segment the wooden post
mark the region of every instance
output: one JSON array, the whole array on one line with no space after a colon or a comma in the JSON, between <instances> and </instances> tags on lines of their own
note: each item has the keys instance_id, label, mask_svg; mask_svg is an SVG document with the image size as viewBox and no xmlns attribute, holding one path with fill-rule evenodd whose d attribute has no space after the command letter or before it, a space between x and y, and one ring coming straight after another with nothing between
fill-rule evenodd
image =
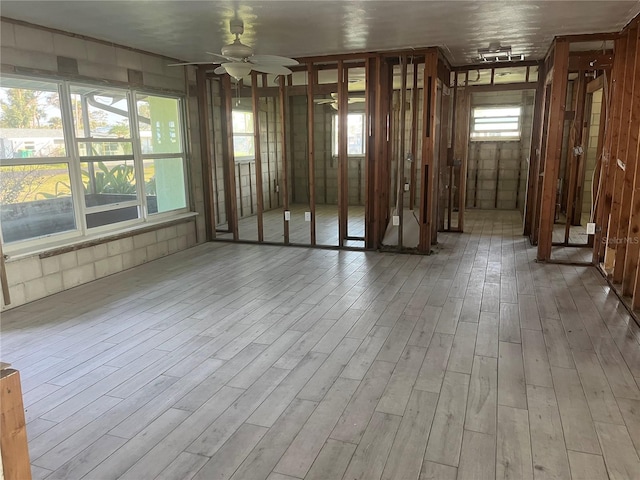
<instances>
[{"instance_id":1,"label":"wooden post","mask_svg":"<svg viewBox=\"0 0 640 480\"><path fill-rule=\"evenodd\" d=\"M2 468L5 480L31 480L31 474L24 409L19 371L11 369L0 370L0 450L2 454Z\"/></svg>"},{"instance_id":2,"label":"wooden post","mask_svg":"<svg viewBox=\"0 0 640 480\"><path fill-rule=\"evenodd\" d=\"M401 64L401 86L400 97L399 120L398 129L399 127L399 146L397 162L397 176L396 180L397 184L398 205L397 215L399 216L398 237L398 246L403 247L404 206L405 162L406 120L406 97L407 67L407 56L403 54L400 58Z\"/></svg>"},{"instance_id":3,"label":"wooden post","mask_svg":"<svg viewBox=\"0 0 640 480\"><path fill-rule=\"evenodd\" d=\"M365 229L364 233L365 239L365 248L372 248L375 244L374 239L376 238L375 231L375 204L374 200L375 194L375 172L376 170L374 162L375 158L375 137L373 134L375 113L377 109L375 105L375 96L372 92L370 86L374 84L374 74L377 64L375 60L368 57L365 61L365 119L366 123L365 132L365 192L364 197L365 209Z\"/></svg>"},{"instance_id":4,"label":"wooden post","mask_svg":"<svg viewBox=\"0 0 640 480\"><path fill-rule=\"evenodd\" d=\"M233 240L238 241L238 226L237 197L235 177L235 167L233 138L232 103L233 95L230 77L229 75L222 75L222 82L223 106L224 120L222 123L222 137L227 141L223 141L223 161L225 177L225 189L227 193L227 217L228 227L233 236Z\"/></svg>"},{"instance_id":5,"label":"wooden post","mask_svg":"<svg viewBox=\"0 0 640 480\"><path fill-rule=\"evenodd\" d=\"M286 101L284 77L280 75L279 80L280 121L281 122L280 137L282 157L282 170L283 172L281 176L282 182L281 186L282 190L283 215L284 231L284 244L287 245L290 243L289 234L289 221L284 220L284 212L289 210L288 174L288 164L286 138L286 118L285 113Z\"/></svg>"},{"instance_id":6,"label":"wooden post","mask_svg":"<svg viewBox=\"0 0 640 480\"><path fill-rule=\"evenodd\" d=\"M552 237L555 214L557 187L557 181L561 155L565 105L568 75L569 44L566 40L558 39L555 44L552 77L551 94L546 146L544 160L544 176L542 180L542 187L539 236L537 258L541 261L548 261L551 257Z\"/></svg>"},{"instance_id":7,"label":"wooden post","mask_svg":"<svg viewBox=\"0 0 640 480\"><path fill-rule=\"evenodd\" d=\"M412 57L412 64L413 68L411 110L412 115L411 134L411 153L412 161L410 167L410 193L409 206L410 210L414 210L416 188L417 160L418 112L418 67Z\"/></svg>"},{"instance_id":8,"label":"wooden post","mask_svg":"<svg viewBox=\"0 0 640 480\"><path fill-rule=\"evenodd\" d=\"M206 69L202 66L198 66L196 71L198 111L199 122L200 150L202 166L202 171L204 202L205 210L206 240L209 241L216 237L215 228L215 209L213 199L214 195L213 178L213 171L209 125L207 86Z\"/></svg>"},{"instance_id":9,"label":"wooden post","mask_svg":"<svg viewBox=\"0 0 640 480\"><path fill-rule=\"evenodd\" d=\"M432 49L425 54L424 87L423 128L423 140L422 171L420 198L420 234L418 250L424 253L429 253L431 249L434 206L434 173L436 160L434 156L436 135L436 116L438 65L438 50Z\"/></svg>"},{"instance_id":10,"label":"wooden post","mask_svg":"<svg viewBox=\"0 0 640 480\"><path fill-rule=\"evenodd\" d=\"M316 226L315 203L315 159L314 152L315 148L314 141L315 143L314 127L315 123L314 114L314 96L315 75L316 71L312 63L308 63L308 70L307 102L308 118L308 148L309 202L309 206L311 214L310 231L310 245L316 245Z\"/></svg>"},{"instance_id":11,"label":"wooden post","mask_svg":"<svg viewBox=\"0 0 640 480\"><path fill-rule=\"evenodd\" d=\"M344 62L341 60L338 61L338 206L339 238L338 245L343 246L348 233L347 229L348 211L348 151L347 147L348 137L348 79L346 78L347 70L344 66ZM325 180L325 190L327 185Z\"/></svg>"},{"instance_id":12,"label":"wooden post","mask_svg":"<svg viewBox=\"0 0 640 480\"><path fill-rule=\"evenodd\" d=\"M253 115L254 137L255 168L256 184L257 208L257 219L258 239L259 243L264 241L263 223L264 198L263 187L261 151L260 126L259 117L260 110L258 88L258 78L256 70L251 72L252 88L252 105ZM251 183L250 177L248 182Z\"/></svg>"}]
</instances>

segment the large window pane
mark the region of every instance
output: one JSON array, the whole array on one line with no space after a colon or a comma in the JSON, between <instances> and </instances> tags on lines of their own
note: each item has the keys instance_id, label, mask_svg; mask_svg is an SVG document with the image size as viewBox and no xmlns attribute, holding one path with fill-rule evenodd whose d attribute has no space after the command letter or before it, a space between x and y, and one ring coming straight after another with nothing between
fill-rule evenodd
<instances>
[{"instance_id":1,"label":"large window pane","mask_svg":"<svg viewBox=\"0 0 640 480\"><path fill-rule=\"evenodd\" d=\"M160 213L185 208L186 202L184 172L184 167L182 158L169 158L161 159L145 160L144 164L145 186L148 214Z\"/></svg>"},{"instance_id":2,"label":"large window pane","mask_svg":"<svg viewBox=\"0 0 640 480\"><path fill-rule=\"evenodd\" d=\"M0 166L0 219L4 243L8 243L35 238L76 229L68 164L61 164L6 166Z\"/></svg>"},{"instance_id":3,"label":"large window pane","mask_svg":"<svg viewBox=\"0 0 640 480\"><path fill-rule=\"evenodd\" d=\"M85 202L87 207L95 207L137 200L136 190L135 171L132 159L129 161L107 161L85 162L81 163L82 176L82 180L84 188Z\"/></svg>"},{"instance_id":4,"label":"large window pane","mask_svg":"<svg viewBox=\"0 0 640 480\"><path fill-rule=\"evenodd\" d=\"M91 142L81 142L78 144L79 154L81 157L102 156L127 155L132 155L133 153L132 142L100 141L93 141Z\"/></svg>"},{"instance_id":5,"label":"large window pane","mask_svg":"<svg viewBox=\"0 0 640 480\"><path fill-rule=\"evenodd\" d=\"M171 153L178 153L182 152L180 129L179 99L142 95L137 95L137 101L138 119L142 153L146 154Z\"/></svg>"},{"instance_id":6,"label":"large window pane","mask_svg":"<svg viewBox=\"0 0 640 480\"><path fill-rule=\"evenodd\" d=\"M48 82L26 80L22 79L2 78L2 83L0 89L0 158L60 157L66 156L58 90L57 84Z\"/></svg>"},{"instance_id":7,"label":"large window pane","mask_svg":"<svg viewBox=\"0 0 640 480\"><path fill-rule=\"evenodd\" d=\"M126 91L111 90L98 87L72 86L71 91L71 98L74 124L77 137L85 138L131 138L127 97Z\"/></svg>"}]
</instances>

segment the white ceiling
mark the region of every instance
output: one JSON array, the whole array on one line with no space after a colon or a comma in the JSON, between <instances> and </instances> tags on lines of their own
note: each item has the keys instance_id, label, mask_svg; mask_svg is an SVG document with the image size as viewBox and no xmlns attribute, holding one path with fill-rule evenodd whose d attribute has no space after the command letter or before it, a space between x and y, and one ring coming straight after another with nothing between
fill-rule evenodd
<instances>
[{"instance_id":1,"label":"white ceiling","mask_svg":"<svg viewBox=\"0 0 640 480\"><path fill-rule=\"evenodd\" d=\"M493 40L512 47L514 54L524 53L529 60L543 57L555 35L618 31L640 11L640 1L453 1L364 1L353 0L331 1L309 0L286 1L278 0L244 1L165 1L153 0L121 1L19 1L3 0L0 7L3 16L97 38L188 61L206 60L205 51L219 52L221 47L233 39L229 32L229 19L236 15L246 23L243 42L255 47L256 53L298 57L351 52L374 51L432 46L441 46L453 65L476 63L477 49L485 47Z\"/></svg>"}]
</instances>

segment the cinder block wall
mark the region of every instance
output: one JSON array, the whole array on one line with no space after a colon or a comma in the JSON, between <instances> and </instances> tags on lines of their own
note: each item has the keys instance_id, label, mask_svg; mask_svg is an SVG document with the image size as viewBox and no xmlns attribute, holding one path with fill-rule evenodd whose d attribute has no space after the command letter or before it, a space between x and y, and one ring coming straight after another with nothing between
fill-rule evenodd
<instances>
[{"instance_id":1,"label":"cinder block wall","mask_svg":"<svg viewBox=\"0 0 640 480\"><path fill-rule=\"evenodd\" d=\"M0 29L2 37L0 57L3 72L24 75L31 73L78 81L108 81L115 86L138 86L153 90L172 91L185 96L187 107L187 159L190 184L189 197L191 210L200 214L177 224L159 224L154 227L143 225L146 233L132 234L127 237L58 254L49 253L63 250L40 251L31 255L9 255L6 265L11 297L11 305L0 305L3 311L170 254L190 247L205 240L205 233L202 170L199 141L195 69L167 67L173 60L111 44L73 35L55 32L34 26L27 26L2 19ZM77 61L77 74L58 71L58 56ZM130 78L136 81L141 83L131 84Z\"/></svg>"},{"instance_id":2,"label":"cinder block wall","mask_svg":"<svg viewBox=\"0 0 640 480\"><path fill-rule=\"evenodd\" d=\"M590 213L591 209L592 200L591 196L593 176L597 159L598 137L601 119L602 97L602 89L593 93L593 98L590 122L588 137L586 146L585 167L585 173L583 194L582 203L582 211L583 215Z\"/></svg>"},{"instance_id":3,"label":"cinder block wall","mask_svg":"<svg viewBox=\"0 0 640 480\"><path fill-rule=\"evenodd\" d=\"M477 92L472 94L472 107L481 106L522 105L521 128L521 137L519 141L470 141L468 157L466 203L466 208L497 209L517 209L523 212L525 200L533 118L534 92L529 90L521 91ZM496 204L496 188L497 190L497 207Z\"/></svg>"}]
</instances>

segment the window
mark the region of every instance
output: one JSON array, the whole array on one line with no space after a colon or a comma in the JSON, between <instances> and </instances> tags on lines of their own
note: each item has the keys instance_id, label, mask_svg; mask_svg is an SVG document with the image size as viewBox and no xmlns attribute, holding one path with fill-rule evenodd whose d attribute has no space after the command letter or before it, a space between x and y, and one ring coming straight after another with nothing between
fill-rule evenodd
<instances>
[{"instance_id":1,"label":"window","mask_svg":"<svg viewBox=\"0 0 640 480\"><path fill-rule=\"evenodd\" d=\"M232 111L234 155L235 161L250 160L255 159L254 130L254 126L253 113L245 111Z\"/></svg>"},{"instance_id":2,"label":"window","mask_svg":"<svg viewBox=\"0 0 640 480\"><path fill-rule=\"evenodd\" d=\"M18 244L20 249L39 245L53 236L57 239L68 239L143 222L154 215L176 213L186 210L185 154L182 127L181 99L175 97L154 95L133 90L90 85L3 76L0 91L0 216L2 236L9 249Z\"/></svg>"},{"instance_id":3,"label":"window","mask_svg":"<svg viewBox=\"0 0 640 480\"><path fill-rule=\"evenodd\" d=\"M473 109L471 139L476 141L491 140L520 140L520 123L521 107L510 107L477 107Z\"/></svg>"},{"instance_id":4,"label":"window","mask_svg":"<svg viewBox=\"0 0 640 480\"><path fill-rule=\"evenodd\" d=\"M184 164L184 152L180 132L180 108L179 101L174 98L145 95L137 95L137 106L139 131L142 156L147 208L148 214L155 214L185 208L186 204Z\"/></svg>"},{"instance_id":5,"label":"window","mask_svg":"<svg viewBox=\"0 0 640 480\"><path fill-rule=\"evenodd\" d=\"M71 189L70 159L67 154L61 116L59 83L9 78L3 78L0 93L0 220L3 242L8 243L76 231L77 225Z\"/></svg>"},{"instance_id":6,"label":"window","mask_svg":"<svg viewBox=\"0 0 640 480\"><path fill-rule=\"evenodd\" d=\"M365 125L366 125L364 113L349 113L347 116L347 152L348 156L363 156L365 153ZM339 117L336 113L333 118L332 133L332 152L334 156L338 156L339 134Z\"/></svg>"}]
</instances>

